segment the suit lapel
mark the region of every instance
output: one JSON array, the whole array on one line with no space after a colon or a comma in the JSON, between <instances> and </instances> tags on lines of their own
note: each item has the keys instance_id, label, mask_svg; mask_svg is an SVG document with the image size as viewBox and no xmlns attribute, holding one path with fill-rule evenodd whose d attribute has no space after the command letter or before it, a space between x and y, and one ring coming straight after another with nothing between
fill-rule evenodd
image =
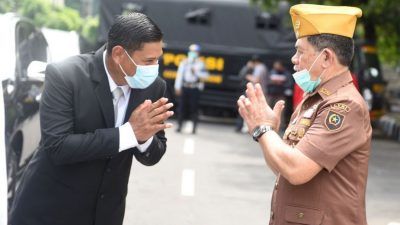
<instances>
[{"instance_id":1,"label":"suit lapel","mask_svg":"<svg viewBox=\"0 0 400 225\"><path fill-rule=\"evenodd\" d=\"M143 90L137 89L131 89L131 93L130 96L129 101L125 115L124 122L124 123L128 121L130 117L130 116L133 111L138 105L144 101L145 100L141 100L139 96L143 96L139 93Z\"/></svg>"},{"instance_id":2,"label":"suit lapel","mask_svg":"<svg viewBox=\"0 0 400 225\"><path fill-rule=\"evenodd\" d=\"M109 84L105 70L103 60L103 53L106 47L102 47L95 53L94 60L94 66L93 73L91 73L92 80L96 83L94 89L95 93L103 115L107 128L113 128L115 123L114 120L114 112L112 100L112 96Z\"/></svg>"}]
</instances>

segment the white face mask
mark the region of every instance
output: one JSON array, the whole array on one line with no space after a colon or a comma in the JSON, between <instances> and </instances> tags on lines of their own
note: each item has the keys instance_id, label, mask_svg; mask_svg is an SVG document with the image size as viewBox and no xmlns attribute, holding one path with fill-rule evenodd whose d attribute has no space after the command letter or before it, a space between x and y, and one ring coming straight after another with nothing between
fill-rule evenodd
<instances>
[{"instance_id":1,"label":"white face mask","mask_svg":"<svg viewBox=\"0 0 400 225\"><path fill-rule=\"evenodd\" d=\"M124 77L128 84L131 88L144 89L151 85L154 82L158 75L159 65L158 63L154 65L137 65L124 48L125 52L131 61L136 67L136 73L132 76L128 76L128 75L124 70L120 64L119 63L120 70L124 73L125 77Z\"/></svg>"}]
</instances>

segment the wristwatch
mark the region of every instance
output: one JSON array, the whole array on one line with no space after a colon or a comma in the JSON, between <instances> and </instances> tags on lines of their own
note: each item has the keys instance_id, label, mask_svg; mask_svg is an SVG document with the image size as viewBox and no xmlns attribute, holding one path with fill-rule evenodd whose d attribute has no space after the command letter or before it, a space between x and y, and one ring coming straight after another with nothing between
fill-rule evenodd
<instances>
[{"instance_id":1,"label":"wristwatch","mask_svg":"<svg viewBox=\"0 0 400 225\"><path fill-rule=\"evenodd\" d=\"M252 136L254 141L258 142L258 139L265 133L269 131L273 130L271 126L267 125L262 125L255 127L252 132Z\"/></svg>"}]
</instances>

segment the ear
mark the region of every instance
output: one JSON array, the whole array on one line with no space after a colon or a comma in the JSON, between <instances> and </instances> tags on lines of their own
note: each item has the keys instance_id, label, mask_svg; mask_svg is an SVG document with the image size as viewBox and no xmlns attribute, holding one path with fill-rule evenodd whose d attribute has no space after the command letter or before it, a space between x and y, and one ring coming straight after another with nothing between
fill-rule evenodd
<instances>
[{"instance_id":1,"label":"ear","mask_svg":"<svg viewBox=\"0 0 400 225\"><path fill-rule=\"evenodd\" d=\"M124 51L123 47L119 45L112 47L112 49L111 56L115 63L117 64L121 64L123 60L123 55L125 54Z\"/></svg>"},{"instance_id":2,"label":"ear","mask_svg":"<svg viewBox=\"0 0 400 225\"><path fill-rule=\"evenodd\" d=\"M322 58L323 56L323 62L322 66L325 68L327 68L334 64L335 60L336 62L337 60L336 54L333 52L334 51L328 48L327 48L323 50L325 51L324 52Z\"/></svg>"}]
</instances>

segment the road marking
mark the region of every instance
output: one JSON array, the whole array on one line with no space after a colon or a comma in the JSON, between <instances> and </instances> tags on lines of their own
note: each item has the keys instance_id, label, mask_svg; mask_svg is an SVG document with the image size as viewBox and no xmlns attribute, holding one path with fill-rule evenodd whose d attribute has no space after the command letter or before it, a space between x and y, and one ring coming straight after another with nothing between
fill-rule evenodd
<instances>
[{"instance_id":1,"label":"road marking","mask_svg":"<svg viewBox=\"0 0 400 225\"><path fill-rule=\"evenodd\" d=\"M386 225L400 225L400 223L396 222L391 222Z\"/></svg>"},{"instance_id":2,"label":"road marking","mask_svg":"<svg viewBox=\"0 0 400 225\"><path fill-rule=\"evenodd\" d=\"M191 169L184 169L182 175L182 179L181 194L184 196L194 196L195 188L195 171Z\"/></svg>"},{"instance_id":3,"label":"road marking","mask_svg":"<svg viewBox=\"0 0 400 225\"><path fill-rule=\"evenodd\" d=\"M193 123L192 121L186 121L184 124L183 132L186 133L192 133L194 124Z\"/></svg>"},{"instance_id":4,"label":"road marking","mask_svg":"<svg viewBox=\"0 0 400 225\"><path fill-rule=\"evenodd\" d=\"M194 143L194 139L192 138L185 138L184 144L183 147L183 153L187 155L193 155L194 153L194 148L195 144Z\"/></svg>"}]
</instances>

